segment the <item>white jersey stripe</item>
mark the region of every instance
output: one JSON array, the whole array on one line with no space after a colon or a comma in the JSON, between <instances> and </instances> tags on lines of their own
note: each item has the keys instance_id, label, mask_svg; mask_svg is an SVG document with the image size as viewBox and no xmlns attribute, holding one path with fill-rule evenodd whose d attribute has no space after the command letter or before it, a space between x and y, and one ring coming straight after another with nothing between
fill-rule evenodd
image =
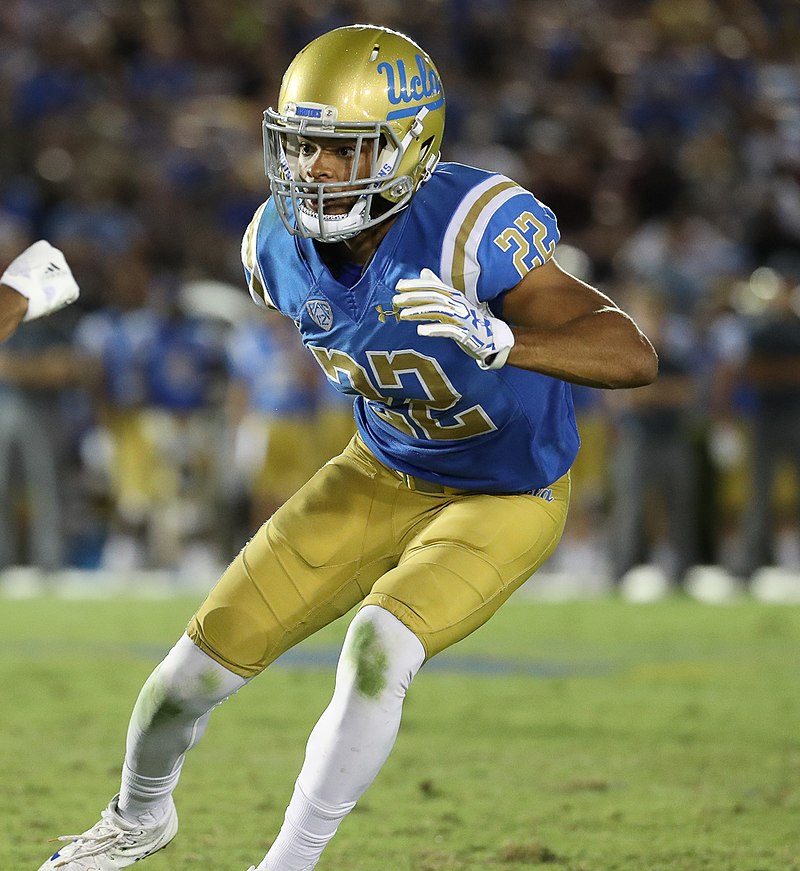
<instances>
[{"instance_id":1,"label":"white jersey stripe","mask_svg":"<svg viewBox=\"0 0 800 871\"><path fill-rule=\"evenodd\" d=\"M478 185L470 190L467 195L461 202L451 218L444 235L440 260L440 277L447 284L453 285L453 276L452 272L455 256L455 244L460 229L475 202L481 197L483 193L505 178L501 175L495 174L487 178Z\"/></svg>"},{"instance_id":2,"label":"white jersey stripe","mask_svg":"<svg viewBox=\"0 0 800 871\"><path fill-rule=\"evenodd\" d=\"M465 283L464 294L474 303L478 303L477 286L481 271L481 267L478 257L478 249L487 225L496 211L506 202L515 196L526 193L524 189L518 186L500 191L487 205L482 211L468 237L465 247Z\"/></svg>"},{"instance_id":3,"label":"white jersey stripe","mask_svg":"<svg viewBox=\"0 0 800 871\"><path fill-rule=\"evenodd\" d=\"M440 264L442 280L462 290L474 305L478 303L477 286L481 269L478 259L478 249L487 226L495 212L506 202L515 196L527 193L524 189L504 176L497 174L490 177L470 191L453 215L445 233ZM475 214L475 205L488 194L489 198ZM462 250L457 250L460 245Z\"/></svg>"}]
</instances>

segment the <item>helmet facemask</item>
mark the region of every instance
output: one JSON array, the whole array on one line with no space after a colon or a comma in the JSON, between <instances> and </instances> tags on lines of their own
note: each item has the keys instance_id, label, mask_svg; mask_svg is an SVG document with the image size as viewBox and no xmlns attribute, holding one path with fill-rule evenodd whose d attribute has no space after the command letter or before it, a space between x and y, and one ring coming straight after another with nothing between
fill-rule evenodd
<instances>
[{"instance_id":1,"label":"helmet facemask","mask_svg":"<svg viewBox=\"0 0 800 871\"><path fill-rule=\"evenodd\" d=\"M444 128L445 98L439 75L430 57L409 37L384 27L357 24L332 30L309 43L291 62L282 80L277 108L265 111L263 128L266 171L277 210L289 233L325 242L342 241L397 215L434 170L438 161ZM307 150L303 156L297 151L304 138L315 148L335 151L337 142L353 147L355 160L350 165L340 162L331 177L313 167L314 181L308 163L321 157ZM340 151L337 156L343 161L346 155ZM349 169L349 178L340 180Z\"/></svg>"},{"instance_id":2,"label":"helmet facemask","mask_svg":"<svg viewBox=\"0 0 800 871\"><path fill-rule=\"evenodd\" d=\"M422 132L426 108L421 108L402 140L388 121L336 123L336 108L314 104L289 104L283 114L270 109L265 111L263 125L265 169L279 215L290 233L325 242L334 242L346 239L393 216L406 206L418 184L410 176L396 174L406 153ZM315 182L301 179L299 168L300 144L305 139L351 141L355 151L349 180ZM358 177L364 153L368 155L367 177ZM336 204L356 198L348 212L341 213ZM433 171L439 154L433 155L428 174Z\"/></svg>"}]
</instances>

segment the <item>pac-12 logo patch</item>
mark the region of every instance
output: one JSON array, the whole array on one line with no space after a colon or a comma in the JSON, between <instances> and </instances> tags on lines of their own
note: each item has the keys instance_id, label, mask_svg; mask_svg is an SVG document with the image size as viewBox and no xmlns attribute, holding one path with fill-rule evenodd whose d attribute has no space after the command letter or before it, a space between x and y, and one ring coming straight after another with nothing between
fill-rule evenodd
<instances>
[{"instance_id":1,"label":"pac-12 logo patch","mask_svg":"<svg viewBox=\"0 0 800 871\"><path fill-rule=\"evenodd\" d=\"M311 318L322 330L327 331L331 329L333 322L333 313L330 305L326 300L314 299L306 302L306 308Z\"/></svg>"}]
</instances>

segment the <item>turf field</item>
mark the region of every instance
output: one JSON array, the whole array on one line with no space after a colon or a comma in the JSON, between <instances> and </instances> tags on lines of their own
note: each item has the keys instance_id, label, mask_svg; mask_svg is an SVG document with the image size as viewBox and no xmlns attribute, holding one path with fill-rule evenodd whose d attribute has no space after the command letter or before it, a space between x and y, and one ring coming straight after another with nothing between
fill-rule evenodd
<instances>
[{"instance_id":1,"label":"turf field","mask_svg":"<svg viewBox=\"0 0 800 871\"><path fill-rule=\"evenodd\" d=\"M533 868L572 871L792 871L800 869L800 608L747 602L716 608L680 598L654 605L634 605L611 599L551 604L512 601L486 627L424 668L410 691L400 737L387 766L326 851L317 871L465 871ZM0 716L0 812L3 822L0 869L36 869L51 850L47 838L86 829L116 789L128 714L141 684L169 644L182 631L195 600L75 602L47 599L0 601L0 675L4 700ZM147 871L243 871L259 861L278 827L301 760L306 736L329 697L336 646L345 629L341 621L289 655L217 712L202 743L190 754L176 797L183 825L171 847L147 860Z\"/></svg>"}]
</instances>

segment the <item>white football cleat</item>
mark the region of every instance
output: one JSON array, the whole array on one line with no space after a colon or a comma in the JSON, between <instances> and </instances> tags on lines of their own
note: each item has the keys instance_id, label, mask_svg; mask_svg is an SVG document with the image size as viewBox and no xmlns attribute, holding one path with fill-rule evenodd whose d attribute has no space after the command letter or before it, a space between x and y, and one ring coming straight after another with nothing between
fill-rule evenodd
<instances>
[{"instance_id":1,"label":"white football cleat","mask_svg":"<svg viewBox=\"0 0 800 871\"><path fill-rule=\"evenodd\" d=\"M177 813L171 799L168 814L160 823L152 827L144 827L139 823L131 823L121 817L117 811L117 795L101 813L101 819L83 834L62 836L56 839L70 843L58 851L41 866L39 871L115 871L129 866L167 846L177 833L178 825Z\"/></svg>"}]
</instances>

